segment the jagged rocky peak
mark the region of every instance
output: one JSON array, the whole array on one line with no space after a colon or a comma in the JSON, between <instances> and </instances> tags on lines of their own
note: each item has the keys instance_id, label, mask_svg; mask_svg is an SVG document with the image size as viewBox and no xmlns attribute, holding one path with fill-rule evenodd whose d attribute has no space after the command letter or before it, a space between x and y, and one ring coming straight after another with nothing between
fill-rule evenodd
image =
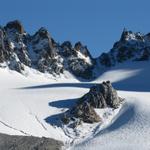
<instances>
[{"instance_id":1,"label":"jagged rocky peak","mask_svg":"<svg viewBox=\"0 0 150 150\"><path fill-rule=\"evenodd\" d=\"M111 50L107 53L102 53L102 54L99 58L100 64L101 64L108 67L113 66L118 63L120 63L124 62L128 60L133 61L142 61L149 60L150 56L150 38L149 34L145 35L138 32L135 33L131 31L126 31L128 30L124 29L121 36L120 40L116 42Z\"/></svg>"},{"instance_id":2,"label":"jagged rocky peak","mask_svg":"<svg viewBox=\"0 0 150 150\"><path fill-rule=\"evenodd\" d=\"M72 55L76 55L76 54L73 49L72 45L70 41L66 41L61 44L62 51L61 52L64 57L68 57Z\"/></svg>"},{"instance_id":3,"label":"jagged rocky peak","mask_svg":"<svg viewBox=\"0 0 150 150\"><path fill-rule=\"evenodd\" d=\"M82 43L80 41L75 43L74 48L72 45L70 41L66 41L62 43L61 46L63 49L64 50L63 53L66 57L72 55L76 55L76 56L80 54L81 54L85 57L90 57L91 60L92 58L92 57L88 49L87 50L87 46L82 45Z\"/></svg>"},{"instance_id":4,"label":"jagged rocky peak","mask_svg":"<svg viewBox=\"0 0 150 150\"><path fill-rule=\"evenodd\" d=\"M63 65L63 61L62 57L58 54L59 48L58 50L58 45L51 37L49 33L46 29L42 27L32 36L30 45L31 45L32 50L34 54L34 58L32 58L34 64L37 68L40 71L44 73L47 72L53 75L58 75L62 73L63 73L64 68Z\"/></svg>"},{"instance_id":5,"label":"jagged rocky peak","mask_svg":"<svg viewBox=\"0 0 150 150\"><path fill-rule=\"evenodd\" d=\"M22 34L25 32L23 27L20 21L19 20L16 20L12 21L8 23L7 24L4 28L6 29L4 30L14 30L19 33Z\"/></svg>"},{"instance_id":6,"label":"jagged rocky peak","mask_svg":"<svg viewBox=\"0 0 150 150\"><path fill-rule=\"evenodd\" d=\"M57 46L57 44L51 36L47 29L45 27L41 27L34 35L33 38L35 38L35 37L40 39L41 40L48 40L49 43L52 49L53 48L56 46Z\"/></svg>"},{"instance_id":7,"label":"jagged rocky peak","mask_svg":"<svg viewBox=\"0 0 150 150\"><path fill-rule=\"evenodd\" d=\"M85 79L89 79L93 77L94 60L90 54L87 48L87 47L82 45L81 42L77 42L73 47L70 41L66 41L61 44L61 54L64 58L64 64L66 64L67 70L68 70L74 74L74 75Z\"/></svg>"},{"instance_id":8,"label":"jagged rocky peak","mask_svg":"<svg viewBox=\"0 0 150 150\"><path fill-rule=\"evenodd\" d=\"M69 41L64 41L61 45L61 46L64 50L65 48L71 50L72 48L72 43Z\"/></svg>"},{"instance_id":9,"label":"jagged rocky peak","mask_svg":"<svg viewBox=\"0 0 150 150\"><path fill-rule=\"evenodd\" d=\"M33 50L37 53L42 53L40 52L45 51L50 57L54 57L55 54L54 47L55 42L51 37L49 33L46 28L43 27L41 28L33 35L31 40L32 42L32 46Z\"/></svg>"},{"instance_id":10,"label":"jagged rocky peak","mask_svg":"<svg viewBox=\"0 0 150 150\"><path fill-rule=\"evenodd\" d=\"M1 63L3 63L7 64L9 68L15 70L19 72L21 72L21 70L24 70L22 63L25 63L25 59L23 59L27 56L25 51L26 51L25 45L23 43L23 37L21 33L24 33L24 30L20 22L18 21L12 21L14 22L9 22L5 27L1 27L0 32L0 59Z\"/></svg>"},{"instance_id":11,"label":"jagged rocky peak","mask_svg":"<svg viewBox=\"0 0 150 150\"><path fill-rule=\"evenodd\" d=\"M139 32L133 33L135 32L129 31L125 28L124 29L121 36L120 41L125 41L132 40L136 40L143 41L144 39L144 35Z\"/></svg>"},{"instance_id":12,"label":"jagged rocky peak","mask_svg":"<svg viewBox=\"0 0 150 150\"><path fill-rule=\"evenodd\" d=\"M149 33L144 36L145 41L150 41L150 33Z\"/></svg>"},{"instance_id":13,"label":"jagged rocky peak","mask_svg":"<svg viewBox=\"0 0 150 150\"><path fill-rule=\"evenodd\" d=\"M109 80L100 84L98 84L90 88L90 91L82 97L78 99L77 103L74 107L67 111L62 119L62 121L63 121L68 124L71 121L77 120L80 122L83 121L83 122L92 123L101 121L101 117L96 113L94 109L96 108L100 108L98 109L109 107L114 109L118 108L121 103L124 100L118 96L117 92L112 86Z\"/></svg>"},{"instance_id":14,"label":"jagged rocky peak","mask_svg":"<svg viewBox=\"0 0 150 150\"><path fill-rule=\"evenodd\" d=\"M1 27L0 30L0 61L1 63L6 62L4 66L8 66L11 69L15 70L21 73L25 71L26 66L31 67L40 71L41 72L45 73L45 72L49 73L53 75L59 75L65 71L63 70L66 70L70 72L74 75L78 77L85 78L87 79L92 78L92 74L93 74L92 70L94 66L93 59L90 54L86 46L83 46L80 42L76 43L74 47L72 46L71 42L67 41L60 45L52 38L46 28L43 27L38 30L34 35L30 35L26 33L20 21L14 20L16 21L9 22L5 27Z\"/></svg>"},{"instance_id":15,"label":"jagged rocky peak","mask_svg":"<svg viewBox=\"0 0 150 150\"><path fill-rule=\"evenodd\" d=\"M36 34L39 34L40 37L44 39L45 38L51 39L50 36L50 35L46 28L42 27L41 27Z\"/></svg>"},{"instance_id":16,"label":"jagged rocky peak","mask_svg":"<svg viewBox=\"0 0 150 150\"><path fill-rule=\"evenodd\" d=\"M80 41L76 43L75 42L74 48L76 51L80 51L85 57L90 57L92 59L91 53L90 55L88 48L87 50L87 46L83 46L81 42Z\"/></svg>"},{"instance_id":17,"label":"jagged rocky peak","mask_svg":"<svg viewBox=\"0 0 150 150\"><path fill-rule=\"evenodd\" d=\"M43 40L47 41L52 44L52 40L50 34L47 30L46 28L42 27L32 36L32 40L35 40L35 43L41 41L39 40Z\"/></svg>"},{"instance_id":18,"label":"jagged rocky peak","mask_svg":"<svg viewBox=\"0 0 150 150\"><path fill-rule=\"evenodd\" d=\"M48 39L49 43L52 49L53 48L57 46L57 44L54 39L53 39L48 31L45 27L41 27L36 33L35 35L38 34L41 39Z\"/></svg>"}]
</instances>

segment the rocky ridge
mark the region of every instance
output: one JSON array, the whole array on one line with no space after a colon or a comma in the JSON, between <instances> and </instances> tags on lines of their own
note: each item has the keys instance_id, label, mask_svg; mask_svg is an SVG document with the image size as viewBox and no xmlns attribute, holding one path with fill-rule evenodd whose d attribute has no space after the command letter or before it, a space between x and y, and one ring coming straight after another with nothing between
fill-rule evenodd
<instances>
[{"instance_id":1,"label":"rocky ridge","mask_svg":"<svg viewBox=\"0 0 150 150\"><path fill-rule=\"evenodd\" d=\"M150 33L149 33L145 35L139 32L135 33L131 31L126 31L128 30L124 29L121 36L120 40L118 41L114 44L112 49L107 53L102 53L98 59L99 59L100 64L104 66L109 67L116 65L118 63L122 63L128 60L133 61L145 61L150 59Z\"/></svg>"},{"instance_id":2,"label":"rocky ridge","mask_svg":"<svg viewBox=\"0 0 150 150\"><path fill-rule=\"evenodd\" d=\"M0 63L2 67L4 67L8 66L10 69L15 70L21 73L23 73L25 69L25 67L30 67L36 69L41 72L45 73L45 72L49 73L53 75L60 75L66 70L78 77L87 78L91 78L92 74L92 69L94 65L94 60L90 54L87 48L87 47L82 45L81 42L77 42L74 47L69 41L67 41L61 44L59 44L53 40L50 35L48 31L43 27L41 28L33 35L28 34L24 29L20 21L16 20L15 21L9 22L6 26L2 27L0 27Z\"/></svg>"},{"instance_id":3,"label":"rocky ridge","mask_svg":"<svg viewBox=\"0 0 150 150\"><path fill-rule=\"evenodd\" d=\"M78 100L76 105L65 113L62 119L62 120L65 124L69 124L70 122L74 122L70 124L73 126L81 123L82 121L88 123L100 122L101 120L100 116L96 113L95 109L97 108L101 109L102 108L111 107L109 108L117 109L123 100L123 99L118 96L116 91L112 86L109 80L100 84L98 84L90 88L90 91Z\"/></svg>"},{"instance_id":4,"label":"rocky ridge","mask_svg":"<svg viewBox=\"0 0 150 150\"><path fill-rule=\"evenodd\" d=\"M79 79L79 77L85 79L92 79L97 76L93 70L101 71L98 66L111 67L118 63L122 63L128 60L131 61L142 61L149 60L150 56L150 34L133 33L132 31L123 30L120 40L115 43L113 47L110 51L106 53L102 53L98 58L93 58L90 53L87 47L80 42L78 42L73 46L70 41L66 41L61 44L57 43L51 36L47 30L43 27L41 28L33 35L28 34L25 30L23 26L20 21L16 20L6 24L4 27L0 26L0 67L8 67L13 70L15 70L23 74L27 67L35 69L43 73L48 73L54 76L60 75L64 73L65 70L69 72Z\"/></svg>"}]
</instances>

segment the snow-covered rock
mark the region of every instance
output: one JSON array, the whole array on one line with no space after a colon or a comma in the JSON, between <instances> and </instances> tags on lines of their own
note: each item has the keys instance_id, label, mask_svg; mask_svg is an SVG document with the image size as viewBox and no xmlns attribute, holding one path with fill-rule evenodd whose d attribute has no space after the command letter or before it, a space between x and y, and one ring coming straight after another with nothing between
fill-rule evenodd
<instances>
[{"instance_id":1,"label":"snow-covered rock","mask_svg":"<svg viewBox=\"0 0 150 150\"><path fill-rule=\"evenodd\" d=\"M98 84L94 86L91 87L89 92L82 97L78 100L76 105L65 113L63 119L62 119L64 123L68 123L71 121L75 123L76 125L82 121L88 123L100 122L101 120L100 116L96 113L94 109L99 108L104 108L108 107L116 109L117 108L118 108L123 99L118 96L116 91L112 86L109 80L106 82L101 83L103 84Z\"/></svg>"},{"instance_id":2,"label":"snow-covered rock","mask_svg":"<svg viewBox=\"0 0 150 150\"><path fill-rule=\"evenodd\" d=\"M66 65L67 70L69 70L76 76L81 77L87 79L89 79L93 77L94 60L88 50L87 47L82 45L81 42L77 42L74 47L72 45L68 40L61 45L62 50L61 53L62 54L64 58L64 62Z\"/></svg>"},{"instance_id":3,"label":"snow-covered rock","mask_svg":"<svg viewBox=\"0 0 150 150\"><path fill-rule=\"evenodd\" d=\"M124 31L122 33L120 40L114 44L113 48L107 53L102 53L102 55L100 55L99 60L100 64L108 67L116 65L117 63L121 63L127 61L127 60L134 61L140 61L149 60L150 56L150 41L149 34L145 35L141 33L137 32L138 33L134 33L131 31L127 31L125 28Z\"/></svg>"},{"instance_id":4,"label":"snow-covered rock","mask_svg":"<svg viewBox=\"0 0 150 150\"><path fill-rule=\"evenodd\" d=\"M103 53L97 58L92 58L92 57L87 47L80 42L78 42L73 46L70 41L66 41L61 44L57 43L51 36L47 30L43 27L41 28L33 35L28 34L25 30L22 24L17 20L5 24L7 25L0 28L0 60L1 66L9 67L10 69L15 70L22 73L26 72L26 66L39 71L43 73L48 73L55 77L60 75L67 71L72 74L79 79L94 79L102 70L98 68L98 64L105 67L110 67L115 65L118 63L122 63L126 61L142 61L149 60L150 56L150 34L145 35L138 32L134 33L125 29L123 31L120 40L114 44L113 48L107 53Z\"/></svg>"},{"instance_id":5,"label":"snow-covered rock","mask_svg":"<svg viewBox=\"0 0 150 150\"><path fill-rule=\"evenodd\" d=\"M41 72L45 73L49 73L55 76L58 75L63 74L63 72L67 70L77 77L88 79L93 77L93 72L92 72L94 64L94 60L88 50L86 46L83 46L80 42L76 43L74 47L73 48L70 42L65 42L61 45L54 41L51 37L48 31L43 27L41 28L33 35L32 36L25 32L25 31L20 21L16 20L15 21L9 22L5 27L1 27L0 30L0 62L3 63L5 62L8 67L13 70L15 70L21 73L25 70L26 66L39 70Z\"/></svg>"}]
</instances>

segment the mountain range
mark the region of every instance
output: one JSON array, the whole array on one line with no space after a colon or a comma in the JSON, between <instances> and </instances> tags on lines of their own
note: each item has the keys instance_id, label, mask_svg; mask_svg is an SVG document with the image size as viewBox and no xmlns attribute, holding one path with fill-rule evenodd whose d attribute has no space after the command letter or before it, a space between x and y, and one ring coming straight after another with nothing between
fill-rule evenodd
<instances>
[{"instance_id":1,"label":"mountain range","mask_svg":"<svg viewBox=\"0 0 150 150\"><path fill-rule=\"evenodd\" d=\"M103 53L99 56L97 58L93 58L89 51L87 47L80 42L75 43L73 46L70 41L66 41L60 44L53 39L48 31L43 26L33 35L28 34L25 30L23 26L20 21L17 20L10 22L8 22L4 27L0 26L0 67L8 67L12 70L15 70L23 74L27 68L32 68L37 70L43 73L47 73L53 76L62 75L66 70L77 78L86 79L93 79L97 77L97 71L100 72L102 68L108 68L114 66L119 63L122 63L128 60L133 61L144 61L149 59L150 55L150 33L145 35L138 32L134 34L132 31L128 31L124 29L119 40L113 45L112 49L107 52Z\"/></svg>"}]
</instances>

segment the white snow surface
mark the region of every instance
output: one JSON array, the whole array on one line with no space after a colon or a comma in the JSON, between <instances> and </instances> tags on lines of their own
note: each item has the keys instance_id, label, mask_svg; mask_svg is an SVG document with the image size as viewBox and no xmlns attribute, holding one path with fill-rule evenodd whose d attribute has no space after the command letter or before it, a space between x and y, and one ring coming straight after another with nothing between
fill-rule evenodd
<instances>
[{"instance_id":1,"label":"white snow surface","mask_svg":"<svg viewBox=\"0 0 150 150\"><path fill-rule=\"evenodd\" d=\"M43 136L57 139L67 143L68 149L81 150L117 150L115 149L124 150L128 149L131 150L139 149L148 150L150 146L150 97L150 62L128 62L123 64L119 64L115 67L113 67L109 70L102 70L103 73L94 81L90 82L80 82L68 73L63 76L53 78L49 75L40 73L33 70L28 69L26 76L20 74L14 71L11 71L6 68L0 68L0 75L0 132L15 135L30 135L42 137ZM83 124L79 126L76 132L64 126L63 128L54 124L56 123L60 113L62 113L72 106L76 99L88 92L90 86L95 83L100 83L104 80L110 80L115 88L116 88L120 97L125 98L125 102L119 109L113 110L109 108L105 109L96 109L97 113L101 116L103 123L87 124Z\"/></svg>"}]
</instances>

